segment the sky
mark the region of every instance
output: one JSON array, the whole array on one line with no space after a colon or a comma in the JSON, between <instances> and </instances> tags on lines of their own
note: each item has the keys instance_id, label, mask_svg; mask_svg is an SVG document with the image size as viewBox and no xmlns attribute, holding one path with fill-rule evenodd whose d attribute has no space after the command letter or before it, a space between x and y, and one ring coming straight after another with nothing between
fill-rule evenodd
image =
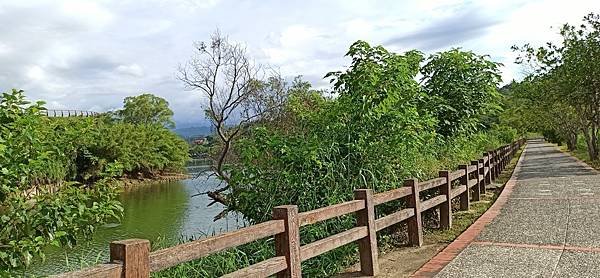
<instances>
[{"instance_id":1,"label":"sky","mask_svg":"<svg viewBox=\"0 0 600 278\"><path fill-rule=\"evenodd\" d=\"M344 55L352 43L360 39L398 53L418 49L428 54L457 47L488 55L495 61L504 64L501 70L504 82L522 78L525 70L514 63L516 55L509 47L526 43L537 45L558 39L558 27L567 22L577 25L588 12L600 12L600 1L579 1L506 0L502 1L429 0L410 1L400 0L381 1L323 0L284 1L272 0L146 0L142 1L116 0L83 1L61 0L41 1L19 0L0 0L0 92L14 88L23 89L30 100L45 100L47 109L74 109L100 112L120 108L125 97L148 92L167 99L175 113L174 119L179 127L206 124L202 107L204 101L200 92L187 90L176 77L178 66L188 61L194 52L193 43L207 40L216 29L233 41L246 44L249 53L256 62L278 69L285 78L301 75L317 88L328 88L328 82L322 78L327 72L342 70L348 66L349 61Z\"/></svg>"}]
</instances>

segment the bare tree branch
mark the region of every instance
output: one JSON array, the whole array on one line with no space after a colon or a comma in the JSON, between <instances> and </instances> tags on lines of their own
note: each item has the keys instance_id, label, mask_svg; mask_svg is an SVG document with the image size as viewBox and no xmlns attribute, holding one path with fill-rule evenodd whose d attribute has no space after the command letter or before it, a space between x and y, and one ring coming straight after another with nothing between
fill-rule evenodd
<instances>
[{"instance_id":1,"label":"bare tree branch","mask_svg":"<svg viewBox=\"0 0 600 278\"><path fill-rule=\"evenodd\" d=\"M214 128L219 141L220 148L214 160L212 170L226 184L212 191L200 193L208 196L214 201L210 204L217 202L227 206L229 200L222 194L229 189L231 179L226 169L234 141L243 135L243 131L253 122L275 117L272 114L280 110L286 98L285 81L278 75L271 77L266 81L261 81L264 74L261 66L254 63L249 57L246 47L240 44L231 42L217 30L213 34L208 43L202 42L195 43L195 53L187 63L179 67L177 77L189 90L201 92L206 98L205 113Z\"/></svg>"}]
</instances>

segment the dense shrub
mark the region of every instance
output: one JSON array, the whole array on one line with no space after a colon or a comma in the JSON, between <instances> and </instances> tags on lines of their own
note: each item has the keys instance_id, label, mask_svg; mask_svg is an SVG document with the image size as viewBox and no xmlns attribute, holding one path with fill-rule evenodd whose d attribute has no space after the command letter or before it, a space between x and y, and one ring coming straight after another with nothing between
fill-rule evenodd
<instances>
[{"instance_id":1,"label":"dense shrub","mask_svg":"<svg viewBox=\"0 0 600 278\"><path fill-rule=\"evenodd\" d=\"M159 125L149 125L143 124L139 125L115 121L107 117L99 117L97 118L76 118L54 119L53 125L55 138L50 140L60 140L63 146L69 145L70 161L76 169L75 173L79 175L78 180L86 180L97 177L109 164L118 162L125 175L135 177L142 175L149 177L165 171L181 172L188 158L187 143L171 131Z\"/></svg>"},{"instance_id":2,"label":"dense shrub","mask_svg":"<svg viewBox=\"0 0 600 278\"><path fill-rule=\"evenodd\" d=\"M48 118L41 115L42 103L31 104L25 101L23 91L13 91L0 96L0 273L11 268L28 265L34 256L43 257L43 249L49 245L71 245L76 243L78 236L92 234L95 225L119 217L122 210L116 198L118 190L115 178L126 176L136 177L141 176L149 177L167 171L181 171L188 158L187 143L159 124L137 124L124 123L106 116L100 117Z\"/></svg>"},{"instance_id":3,"label":"dense shrub","mask_svg":"<svg viewBox=\"0 0 600 278\"><path fill-rule=\"evenodd\" d=\"M373 188L377 193L401 186L406 178L415 177L423 180L433 177L442 169L454 170L458 164L464 164L481 157L482 152L512 141L516 135L514 129L499 126L486 130L477 121L482 109L497 106L499 99L491 86L497 81L494 63L472 71L486 71L490 78L474 78L462 86L463 90L475 95L481 90L486 90L471 101L478 109L454 109L457 120L470 118L469 128L444 129L448 132L441 137L436 131L440 122L448 120L436 114L439 107L431 104L439 99L430 95L415 81L423 58L421 53L412 50L404 54L391 53L381 47L372 47L361 41L352 45L348 54L352 59L352 64L346 71L327 74L332 80L335 98L329 98L318 92L309 90L296 90L291 93L283 114L285 125L272 125L265 121L252 126L244 138L235 144L236 161L230 165L231 178L228 209L242 213L251 224L271 219L271 211L274 206L286 204L297 204L301 212L351 200L355 188ZM309 276L328 276L340 270L356 253L353 245L348 245L303 263L303 273ZM353 227L355 220L352 215L301 228L302 244L317 240ZM378 213L386 213L398 207L379 206ZM458 102L459 100L448 98L447 102ZM435 78L443 79L441 72ZM451 74L450 79L461 78ZM259 206L255 200L263 200ZM481 61L485 57L476 56Z\"/></svg>"}]
</instances>

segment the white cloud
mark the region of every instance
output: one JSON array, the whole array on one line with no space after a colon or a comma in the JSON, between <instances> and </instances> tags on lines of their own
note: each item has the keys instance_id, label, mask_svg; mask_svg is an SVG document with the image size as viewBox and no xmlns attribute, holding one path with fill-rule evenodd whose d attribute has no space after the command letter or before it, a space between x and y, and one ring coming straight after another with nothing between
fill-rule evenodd
<instances>
[{"instance_id":1,"label":"white cloud","mask_svg":"<svg viewBox=\"0 0 600 278\"><path fill-rule=\"evenodd\" d=\"M266 47L263 49L270 63L282 64L297 60L302 56L307 54L305 50L312 47L313 44L317 43L321 32L315 28L302 25L293 25L286 28L279 33L277 41L272 47Z\"/></svg>"},{"instance_id":2,"label":"white cloud","mask_svg":"<svg viewBox=\"0 0 600 278\"><path fill-rule=\"evenodd\" d=\"M7 44L3 43L0 42L0 55L5 55L10 54L11 50L12 50Z\"/></svg>"},{"instance_id":3,"label":"white cloud","mask_svg":"<svg viewBox=\"0 0 600 278\"><path fill-rule=\"evenodd\" d=\"M142 77L144 74L143 69L137 64L131 64L129 65L119 65L116 69L117 72L120 73L129 75L137 77Z\"/></svg>"},{"instance_id":4,"label":"white cloud","mask_svg":"<svg viewBox=\"0 0 600 278\"><path fill-rule=\"evenodd\" d=\"M89 27L94 29L98 29L103 27L110 23L113 18L113 14L109 10L95 2L89 1L81 1L74 0L62 2L60 5L61 10L64 15L70 18L78 21L85 24Z\"/></svg>"},{"instance_id":5,"label":"white cloud","mask_svg":"<svg viewBox=\"0 0 600 278\"><path fill-rule=\"evenodd\" d=\"M40 67L36 65L31 67L26 71L26 75L30 80L35 82L42 81L46 78L46 75L43 69Z\"/></svg>"},{"instance_id":6,"label":"white cloud","mask_svg":"<svg viewBox=\"0 0 600 278\"><path fill-rule=\"evenodd\" d=\"M326 72L343 69L349 63L344 56L350 44L359 39L365 40L374 45L381 44L393 51L402 52L416 47L431 52L458 46L483 54L490 54L496 61L504 63L503 76L505 81L521 77L519 66L512 64L516 54L509 49L511 45L529 42L537 44L556 39L556 26L565 22L578 23L586 13L600 10L600 1L518 0L497 1L439 0L409 1L386 0L374 1L346 0L329 1L309 0L302 1L164 0L133 1L127 0L77 1L71 0L40 0L36 1L6 1L0 5L0 92L14 87L25 89L30 99L47 99L49 108L103 110L121 107L123 97L149 91L165 98L172 104L177 122L198 121L202 120L201 97L197 92L187 92L175 78L177 65L186 61L193 52L192 42L206 39L217 26L233 40L244 42L257 61L278 68L287 76L303 75L318 86L326 86L328 82L320 79Z\"/></svg>"}]
</instances>

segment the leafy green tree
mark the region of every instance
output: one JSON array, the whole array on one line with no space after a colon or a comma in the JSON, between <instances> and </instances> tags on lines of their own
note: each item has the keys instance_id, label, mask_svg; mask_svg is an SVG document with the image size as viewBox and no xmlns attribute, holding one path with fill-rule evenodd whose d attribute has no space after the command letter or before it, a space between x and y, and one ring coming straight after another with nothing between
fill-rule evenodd
<instances>
[{"instance_id":1,"label":"leafy green tree","mask_svg":"<svg viewBox=\"0 0 600 278\"><path fill-rule=\"evenodd\" d=\"M570 150L574 150L576 147L577 139L580 132L580 121L577 111L562 98L560 96L560 86L555 83L555 78L550 76L531 76L520 82L514 82L507 92L506 100L508 104L502 114L501 119L504 124L517 128L522 135L528 132L542 132L552 142L558 143L565 142Z\"/></svg>"},{"instance_id":2,"label":"leafy green tree","mask_svg":"<svg viewBox=\"0 0 600 278\"><path fill-rule=\"evenodd\" d=\"M406 166L418 158L415 151L431 138L435 119L419 110L422 94L414 78L418 72L420 53L412 52L402 55L389 52L382 47L372 47L365 42L359 41L351 46L348 55L354 61L346 71L328 74L339 97L334 99L325 97L302 82L295 82L285 109L288 120L286 126L257 125L236 147L239 153L240 162L232 166L231 194L227 197L232 200L231 209L239 211L252 222L259 222L269 218L272 206L290 203L299 204L301 210L308 210L335 203L350 197L354 188L367 187L382 190L399 183L410 172ZM281 197L263 206L255 206L252 200L261 199L274 194Z\"/></svg>"},{"instance_id":3,"label":"leafy green tree","mask_svg":"<svg viewBox=\"0 0 600 278\"><path fill-rule=\"evenodd\" d=\"M448 51L437 53L428 58L421 70L422 77L421 81L424 91L430 96L430 106L438 121L437 132L444 136L451 136L457 134L473 134L482 128L482 118L498 111L498 96L497 87L501 79L499 71L500 64L490 60L488 56L482 56L469 51L463 51L459 49L453 49Z\"/></svg>"},{"instance_id":4,"label":"leafy green tree","mask_svg":"<svg viewBox=\"0 0 600 278\"><path fill-rule=\"evenodd\" d=\"M436 175L440 169L449 169L477 157L487 148L497 147L504 140L513 140L515 129L503 127L492 132L446 138L436 137L436 118L430 109L428 97L417 81L423 55L417 50L399 54L391 52L380 46L372 46L363 41L356 41L346 54L353 61L346 70L327 74L333 86L333 92L328 96L314 89L300 80L294 82L282 112L285 121L256 122L248 127L248 131L234 146L237 159L230 164L229 190L224 192L228 210L239 212L252 224L271 219L271 211L274 206L286 204L297 204L301 212L351 200L355 188L371 188L379 192L402 186L404 179L411 177L426 179ZM346 246L330 252L322 257L304 262L306 273L311 276L329 276L344 266L329 259L345 257L353 251ZM311 226L301 230L303 244L343 231L354 225L353 217L343 217ZM379 206L378 213L384 213L397 210L399 203L392 206ZM264 200L261 206L256 206L256 200Z\"/></svg>"},{"instance_id":5,"label":"leafy green tree","mask_svg":"<svg viewBox=\"0 0 600 278\"><path fill-rule=\"evenodd\" d=\"M127 97L124 100L124 109L117 111L117 115L125 122L135 124L156 124L167 127L174 127L175 125L172 119L173 115L173 111L169 107L169 103L164 99L151 94L142 94L137 96Z\"/></svg>"},{"instance_id":6,"label":"leafy green tree","mask_svg":"<svg viewBox=\"0 0 600 278\"><path fill-rule=\"evenodd\" d=\"M600 66L597 62L600 58L600 15L592 13L583 18L583 23L579 26L564 24L560 30L562 40L557 44L550 42L544 46L535 48L527 44L522 47L513 47L513 49L522 53L517 62L530 64L534 70L533 77L546 80L552 86L545 87L550 89L545 91L544 96L538 99L541 103L549 99L561 104L562 110L569 111L571 122L570 126L578 126L579 131L585 139L590 159L595 160L599 158L600 146L598 141L600 122ZM555 126L554 130L558 131L559 126ZM548 106L549 110L555 108Z\"/></svg>"}]
</instances>

